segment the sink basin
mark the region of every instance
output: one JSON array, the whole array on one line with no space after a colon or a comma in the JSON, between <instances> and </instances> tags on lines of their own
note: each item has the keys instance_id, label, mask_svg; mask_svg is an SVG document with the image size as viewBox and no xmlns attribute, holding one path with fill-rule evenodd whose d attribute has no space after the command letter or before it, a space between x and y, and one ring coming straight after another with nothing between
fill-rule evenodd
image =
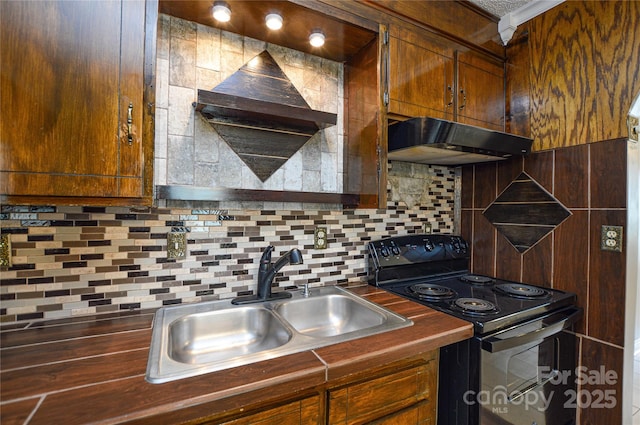
<instances>
[{"instance_id":1,"label":"sink basin","mask_svg":"<svg viewBox=\"0 0 640 425\"><path fill-rule=\"evenodd\" d=\"M269 310L261 308L244 307L240 308L193 314L187 315L171 323L168 332L168 354L170 358L181 363L198 364L217 362L276 348L285 344L291 339L292 334Z\"/></svg>"},{"instance_id":2,"label":"sink basin","mask_svg":"<svg viewBox=\"0 0 640 425\"><path fill-rule=\"evenodd\" d=\"M275 310L282 317L297 331L303 334L316 337L331 337L361 330L381 325L385 322L386 317L383 313L379 312L351 297L340 294L331 294L325 296L297 299L278 305Z\"/></svg>"},{"instance_id":3,"label":"sink basin","mask_svg":"<svg viewBox=\"0 0 640 425\"><path fill-rule=\"evenodd\" d=\"M292 291L292 298L253 304L249 306L234 305L228 300L176 305L159 309L154 318L146 377L148 382L161 383L248 364L372 335L412 325L410 320L339 287L329 286L311 289L310 296L303 295L302 291Z\"/></svg>"}]
</instances>

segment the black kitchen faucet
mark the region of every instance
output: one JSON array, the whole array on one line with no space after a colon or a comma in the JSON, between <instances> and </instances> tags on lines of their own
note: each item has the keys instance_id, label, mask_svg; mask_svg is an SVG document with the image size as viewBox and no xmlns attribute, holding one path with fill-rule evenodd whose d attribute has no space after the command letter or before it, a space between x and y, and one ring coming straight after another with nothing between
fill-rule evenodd
<instances>
[{"instance_id":1,"label":"black kitchen faucet","mask_svg":"<svg viewBox=\"0 0 640 425\"><path fill-rule=\"evenodd\" d=\"M284 291L273 294L271 292L271 285L275 276L281 268L288 264L303 264L302 254L299 249L293 248L285 254L274 263L271 262L271 255L275 247L270 245L263 252L260 261L258 276L258 286L256 295L238 297L232 300L232 304L246 304L289 298L291 297L291 293Z\"/></svg>"}]
</instances>

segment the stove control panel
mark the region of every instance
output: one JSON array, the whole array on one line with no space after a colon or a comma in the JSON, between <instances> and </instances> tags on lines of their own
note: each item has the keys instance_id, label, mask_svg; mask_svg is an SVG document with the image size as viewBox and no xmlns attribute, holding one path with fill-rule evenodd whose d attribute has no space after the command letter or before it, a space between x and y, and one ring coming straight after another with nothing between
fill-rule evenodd
<instances>
[{"instance_id":1,"label":"stove control panel","mask_svg":"<svg viewBox=\"0 0 640 425\"><path fill-rule=\"evenodd\" d=\"M422 234L420 235L411 235L395 237L373 241L368 244L369 258L382 267L404 265L463 258L469 258L469 248L467 243L462 237L453 235L444 235Z\"/></svg>"},{"instance_id":2,"label":"stove control panel","mask_svg":"<svg viewBox=\"0 0 640 425\"><path fill-rule=\"evenodd\" d=\"M470 249L467 243L462 237L454 235L414 234L416 235L396 236L369 242L367 247L368 253L368 277L370 282L377 285L384 281L391 281L417 275L439 272L449 272L463 270L467 270L469 265Z\"/></svg>"}]
</instances>

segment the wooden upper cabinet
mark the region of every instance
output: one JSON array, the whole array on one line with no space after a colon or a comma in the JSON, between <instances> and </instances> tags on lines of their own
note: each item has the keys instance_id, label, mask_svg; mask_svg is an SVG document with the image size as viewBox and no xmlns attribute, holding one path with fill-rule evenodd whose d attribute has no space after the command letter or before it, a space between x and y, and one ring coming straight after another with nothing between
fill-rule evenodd
<instances>
[{"instance_id":1,"label":"wooden upper cabinet","mask_svg":"<svg viewBox=\"0 0 640 425\"><path fill-rule=\"evenodd\" d=\"M457 74L456 111L457 121L495 130L503 131L505 127L505 75L503 63L498 63L473 52L456 53Z\"/></svg>"},{"instance_id":2,"label":"wooden upper cabinet","mask_svg":"<svg viewBox=\"0 0 640 425\"><path fill-rule=\"evenodd\" d=\"M388 111L390 118L397 116L401 118L423 116L452 120L487 128L498 130L504 130L505 100L504 63L490 57L479 54L443 40L434 40L427 35L416 30L410 31L403 28L391 28L388 50L389 62L389 81L388 85L389 97Z\"/></svg>"},{"instance_id":3,"label":"wooden upper cabinet","mask_svg":"<svg viewBox=\"0 0 640 425\"><path fill-rule=\"evenodd\" d=\"M23 202L30 197L55 197L70 198L59 203L72 203L74 198L144 198L143 173L144 143L154 143L143 138L143 109L146 5L144 1L109 1L10 1L0 3L0 28L3 45L0 54L1 84L2 148L0 152L0 194L10 201ZM124 203L141 203L130 200Z\"/></svg>"},{"instance_id":4,"label":"wooden upper cabinet","mask_svg":"<svg viewBox=\"0 0 640 425\"><path fill-rule=\"evenodd\" d=\"M399 115L404 117L425 116L447 119L453 119L454 89L454 70L452 52L445 49L438 49L427 44L422 40L407 31L400 30L397 36L393 33L389 38L389 63L388 67L389 77L389 100L388 111L390 115Z\"/></svg>"}]
</instances>

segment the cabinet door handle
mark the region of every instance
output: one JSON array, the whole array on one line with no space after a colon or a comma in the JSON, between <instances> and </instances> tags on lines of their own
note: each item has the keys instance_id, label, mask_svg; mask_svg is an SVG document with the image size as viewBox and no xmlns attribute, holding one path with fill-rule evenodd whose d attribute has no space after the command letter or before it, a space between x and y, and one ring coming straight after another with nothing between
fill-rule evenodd
<instances>
[{"instance_id":1,"label":"cabinet door handle","mask_svg":"<svg viewBox=\"0 0 640 425\"><path fill-rule=\"evenodd\" d=\"M450 94L450 100L446 107L449 107L453 105L454 101L454 93L453 89L451 85L448 85L447 88Z\"/></svg>"},{"instance_id":2,"label":"cabinet door handle","mask_svg":"<svg viewBox=\"0 0 640 425\"><path fill-rule=\"evenodd\" d=\"M128 145L132 145L133 141L132 128L133 118L132 120L133 105L131 102L128 107L127 120L128 141Z\"/></svg>"},{"instance_id":3,"label":"cabinet door handle","mask_svg":"<svg viewBox=\"0 0 640 425\"><path fill-rule=\"evenodd\" d=\"M463 101L460 107L458 108L461 110L465 108L466 104L466 93L464 89L461 89L460 91L460 95L461 93L463 97Z\"/></svg>"}]
</instances>

